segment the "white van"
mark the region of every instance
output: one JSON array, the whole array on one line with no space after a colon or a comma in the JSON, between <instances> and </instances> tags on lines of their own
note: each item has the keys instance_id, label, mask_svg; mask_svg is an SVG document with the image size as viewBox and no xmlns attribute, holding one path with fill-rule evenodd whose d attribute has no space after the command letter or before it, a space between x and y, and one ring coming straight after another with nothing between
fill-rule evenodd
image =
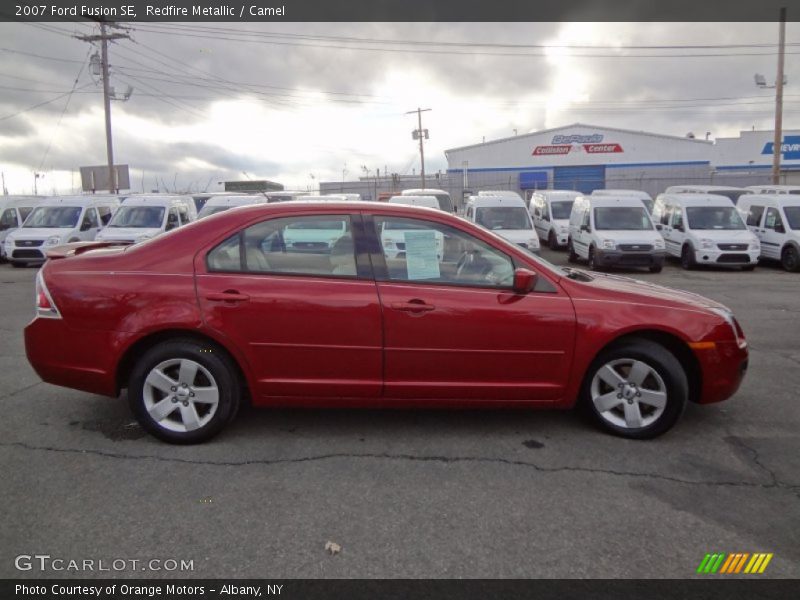
<instances>
[{"instance_id":1,"label":"white van","mask_svg":"<svg viewBox=\"0 0 800 600\"><path fill-rule=\"evenodd\" d=\"M289 201L300 199L304 197L316 195L309 191L300 191L285 190L278 192L267 192L260 195L266 197L269 203Z\"/></svg>"},{"instance_id":2,"label":"white van","mask_svg":"<svg viewBox=\"0 0 800 600\"><path fill-rule=\"evenodd\" d=\"M453 213L455 210L449 193L439 189L426 188L424 189L408 189L401 192L401 196L432 196L438 200L438 208L446 212Z\"/></svg>"},{"instance_id":3,"label":"white van","mask_svg":"<svg viewBox=\"0 0 800 600\"><path fill-rule=\"evenodd\" d=\"M407 232L415 232L420 230L404 226L401 219L385 220L380 233L385 256L390 259L402 258L406 256L405 251L406 247L405 238ZM425 207L434 210L441 210L439 200L433 196L400 195L389 198L388 203ZM444 255L444 235L436 230L435 237L438 261L442 262Z\"/></svg>"},{"instance_id":4,"label":"white van","mask_svg":"<svg viewBox=\"0 0 800 600\"><path fill-rule=\"evenodd\" d=\"M756 194L791 194L800 195L800 186L790 185L755 185L747 187L749 193Z\"/></svg>"},{"instance_id":5,"label":"white van","mask_svg":"<svg viewBox=\"0 0 800 600\"><path fill-rule=\"evenodd\" d=\"M0 196L0 262L5 261L5 246L4 242L8 234L22 226L23 223L35 206L45 198L41 196Z\"/></svg>"},{"instance_id":6,"label":"white van","mask_svg":"<svg viewBox=\"0 0 800 600\"><path fill-rule=\"evenodd\" d=\"M529 199L529 213L532 218L534 227L539 239L547 242L550 249L556 250L567 246L569 234L569 221L574 200L581 196L580 192L569 190L540 190L532 193Z\"/></svg>"},{"instance_id":7,"label":"white van","mask_svg":"<svg viewBox=\"0 0 800 600\"><path fill-rule=\"evenodd\" d=\"M711 194L660 194L656 201L652 217L665 242L667 255L679 258L683 269L690 269L697 265L705 264L739 266L744 270L752 270L756 265L761 251L759 241L747 228L733 203L728 197Z\"/></svg>"},{"instance_id":8,"label":"white van","mask_svg":"<svg viewBox=\"0 0 800 600\"><path fill-rule=\"evenodd\" d=\"M198 219L200 219L235 207L268 203L268 198L260 194L255 195L236 195L216 196L208 199L198 214Z\"/></svg>"},{"instance_id":9,"label":"white van","mask_svg":"<svg viewBox=\"0 0 800 600\"><path fill-rule=\"evenodd\" d=\"M189 223L196 219L195 205L192 197L186 196L152 195L134 195L126 198L121 204L106 227L97 234L96 239L102 241L118 241L136 243L150 239L162 233Z\"/></svg>"},{"instance_id":10,"label":"white van","mask_svg":"<svg viewBox=\"0 0 800 600\"><path fill-rule=\"evenodd\" d=\"M591 269L606 267L648 267L651 272L657 273L662 270L665 257L665 242L654 226L640 199L629 197L581 196L574 201L570 218L569 261L575 263L579 258L587 260Z\"/></svg>"},{"instance_id":11,"label":"white van","mask_svg":"<svg viewBox=\"0 0 800 600\"><path fill-rule=\"evenodd\" d=\"M465 218L499 235L508 241L535 253L540 252L540 245L529 213L524 201L517 194L497 196L484 195L470 196L465 209Z\"/></svg>"},{"instance_id":12,"label":"white van","mask_svg":"<svg viewBox=\"0 0 800 600\"><path fill-rule=\"evenodd\" d=\"M624 189L599 189L592 191L592 196L606 196L629 197L634 197L640 199L644 204L649 213L652 214L654 202L651 196L646 192L640 190Z\"/></svg>"},{"instance_id":13,"label":"white van","mask_svg":"<svg viewBox=\"0 0 800 600\"><path fill-rule=\"evenodd\" d=\"M5 242L5 255L14 267L20 267L30 263L40 263L46 259L45 252L49 247L72 242L94 240L100 228L110 221L113 213L119 205L119 199L115 196L93 196L70 196L52 197L42 200L31 212L21 227L7 235Z\"/></svg>"},{"instance_id":14,"label":"white van","mask_svg":"<svg viewBox=\"0 0 800 600\"><path fill-rule=\"evenodd\" d=\"M741 195L751 193L750 189L730 186L708 185L678 185L668 187L664 193L672 194L677 193L708 194L713 194L725 196L731 199L734 204L737 204L738 200Z\"/></svg>"},{"instance_id":15,"label":"white van","mask_svg":"<svg viewBox=\"0 0 800 600\"><path fill-rule=\"evenodd\" d=\"M761 245L761 258L779 260L786 271L800 271L800 196L793 194L750 194L741 197L738 208L748 228L759 238Z\"/></svg>"}]
</instances>

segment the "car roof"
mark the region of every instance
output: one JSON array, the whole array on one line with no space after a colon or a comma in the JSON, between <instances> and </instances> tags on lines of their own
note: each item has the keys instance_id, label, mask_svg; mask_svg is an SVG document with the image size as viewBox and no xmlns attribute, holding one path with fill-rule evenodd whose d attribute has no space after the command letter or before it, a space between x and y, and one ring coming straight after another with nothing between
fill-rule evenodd
<instances>
[{"instance_id":1,"label":"car roof","mask_svg":"<svg viewBox=\"0 0 800 600\"><path fill-rule=\"evenodd\" d=\"M702 185L686 184L684 185L677 185L668 187L666 191L673 190L686 189L691 191L694 190L702 192L711 192L716 190L721 191L748 191L747 188L733 186L715 185Z\"/></svg>"},{"instance_id":2,"label":"car roof","mask_svg":"<svg viewBox=\"0 0 800 600\"><path fill-rule=\"evenodd\" d=\"M15 196L10 195L8 196L0 196L0 207L7 208L23 206L33 206L48 198L44 196Z\"/></svg>"},{"instance_id":3,"label":"car roof","mask_svg":"<svg viewBox=\"0 0 800 600\"><path fill-rule=\"evenodd\" d=\"M178 203L184 203L191 201L191 197L183 196L146 195L133 195L126 198L121 202L126 206L137 205L162 205Z\"/></svg>"},{"instance_id":4,"label":"car roof","mask_svg":"<svg viewBox=\"0 0 800 600\"><path fill-rule=\"evenodd\" d=\"M257 203L265 201L267 199L259 194L254 195L244 194L232 194L230 195L213 197L208 199L204 206L223 206L229 204L238 202Z\"/></svg>"},{"instance_id":5,"label":"car roof","mask_svg":"<svg viewBox=\"0 0 800 600\"><path fill-rule=\"evenodd\" d=\"M734 206L733 201L726 196L715 194L670 193L665 193L658 197L664 202L686 206Z\"/></svg>"},{"instance_id":6,"label":"car roof","mask_svg":"<svg viewBox=\"0 0 800 600\"><path fill-rule=\"evenodd\" d=\"M450 194L445 191L440 189L430 188L417 188L415 189L409 189L401 191L400 195L410 195L414 196L432 194Z\"/></svg>"},{"instance_id":7,"label":"car roof","mask_svg":"<svg viewBox=\"0 0 800 600\"><path fill-rule=\"evenodd\" d=\"M632 197L652 199L648 193L641 190L625 189L599 189L593 191L591 195L596 196L628 196Z\"/></svg>"},{"instance_id":8,"label":"car roof","mask_svg":"<svg viewBox=\"0 0 800 600\"><path fill-rule=\"evenodd\" d=\"M573 190L537 190L534 194L539 194L543 196L546 200L553 200L565 198L570 198L574 199L578 197L583 195L581 192Z\"/></svg>"},{"instance_id":9,"label":"car roof","mask_svg":"<svg viewBox=\"0 0 800 600\"><path fill-rule=\"evenodd\" d=\"M68 196L54 196L44 199L39 206L56 206L61 205L84 206L89 206L94 203L111 202L119 204L120 200L117 196L99 196L95 195L89 196L72 195Z\"/></svg>"},{"instance_id":10,"label":"car roof","mask_svg":"<svg viewBox=\"0 0 800 600\"><path fill-rule=\"evenodd\" d=\"M439 208L439 204L437 199L435 196L427 195L401 195L397 196L393 196L386 201L391 204L399 204L421 206L426 206L425 202L433 207Z\"/></svg>"},{"instance_id":11,"label":"car roof","mask_svg":"<svg viewBox=\"0 0 800 600\"><path fill-rule=\"evenodd\" d=\"M592 207L640 207L644 209L644 205L641 199L631 196L609 196L599 195L601 196L584 195L583 198L585 198Z\"/></svg>"},{"instance_id":12,"label":"car roof","mask_svg":"<svg viewBox=\"0 0 800 600\"><path fill-rule=\"evenodd\" d=\"M495 207L499 206L518 207L526 208L525 202L519 196L501 195L484 195L482 196L475 196L471 197L468 203L473 205L477 208L482 207Z\"/></svg>"},{"instance_id":13,"label":"car roof","mask_svg":"<svg viewBox=\"0 0 800 600\"><path fill-rule=\"evenodd\" d=\"M740 197L739 202L741 204L752 204L754 201L762 204L776 206L800 206L800 195L788 194L747 194Z\"/></svg>"}]
</instances>

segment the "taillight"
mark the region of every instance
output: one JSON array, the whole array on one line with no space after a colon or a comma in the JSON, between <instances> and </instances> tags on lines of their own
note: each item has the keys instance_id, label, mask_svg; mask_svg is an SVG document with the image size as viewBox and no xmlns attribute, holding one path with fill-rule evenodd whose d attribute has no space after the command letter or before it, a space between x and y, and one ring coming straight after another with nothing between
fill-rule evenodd
<instances>
[{"instance_id":1,"label":"taillight","mask_svg":"<svg viewBox=\"0 0 800 600\"><path fill-rule=\"evenodd\" d=\"M51 318L62 318L53 301L45 284L41 269L36 276L36 313L38 317Z\"/></svg>"}]
</instances>

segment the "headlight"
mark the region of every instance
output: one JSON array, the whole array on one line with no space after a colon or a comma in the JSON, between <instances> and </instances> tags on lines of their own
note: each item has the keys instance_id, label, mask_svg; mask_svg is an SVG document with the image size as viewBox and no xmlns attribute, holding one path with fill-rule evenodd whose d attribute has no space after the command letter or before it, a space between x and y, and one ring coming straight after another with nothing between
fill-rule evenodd
<instances>
[{"instance_id":1,"label":"headlight","mask_svg":"<svg viewBox=\"0 0 800 600\"><path fill-rule=\"evenodd\" d=\"M614 240L611 240L606 239L602 240L602 245L603 249L610 249L612 250L616 248L616 244Z\"/></svg>"},{"instance_id":2,"label":"headlight","mask_svg":"<svg viewBox=\"0 0 800 600\"><path fill-rule=\"evenodd\" d=\"M654 248L657 249L664 249L665 247L665 243L663 239L659 238L655 240L654 244Z\"/></svg>"},{"instance_id":3,"label":"headlight","mask_svg":"<svg viewBox=\"0 0 800 600\"><path fill-rule=\"evenodd\" d=\"M746 344L743 333L736 320L733 313L730 309L720 307L720 308L713 307L709 309L724 319L731 328L734 336L737 342L741 346Z\"/></svg>"},{"instance_id":4,"label":"headlight","mask_svg":"<svg viewBox=\"0 0 800 600\"><path fill-rule=\"evenodd\" d=\"M700 240L701 248L704 249L711 249L714 247L714 243L712 240L708 239L702 239Z\"/></svg>"},{"instance_id":5,"label":"headlight","mask_svg":"<svg viewBox=\"0 0 800 600\"><path fill-rule=\"evenodd\" d=\"M390 248L394 248L395 247L395 243L393 240L389 239L384 239L383 242L384 247Z\"/></svg>"},{"instance_id":6,"label":"headlight","mask_svg":"<svg viewBox=\"0 0 800 600\"><path fill-rule=\"evenodd\" d=\"M46 240L45 245L56 245L61 243L61 237L59 236L52 236Z\"/></svg>"},{"instance_id":7,"label":"headlight","mask_svg":"<svg viewBox=\"0 0 800 600\"><path fill-rule=\"evenodd\" d=\"M538 249L539 247L539 243L537 238L531 238L527 243L528 247L531 249Z\"/></svg>"}]
</instances>

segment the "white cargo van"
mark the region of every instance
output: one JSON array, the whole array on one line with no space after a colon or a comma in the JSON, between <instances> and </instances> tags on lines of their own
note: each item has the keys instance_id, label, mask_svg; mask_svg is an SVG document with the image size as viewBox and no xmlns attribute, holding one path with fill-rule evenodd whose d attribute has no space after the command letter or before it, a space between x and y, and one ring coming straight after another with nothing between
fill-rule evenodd
<instances>
[{"instance_id":1,"label":"white cargo van","mask_svg":"<svg viewBox=\"0 0 800 600\"><path fill-rule=\"evenodd\" d=\"M793 194L748 194L740 198L740 204L737 206L748 228L759 238L761 245L761 258L779 260L786 271L800 271L800 196Z\"/></svg>"},{"instance_id":2,"label":"white cargo van","mask_svg":"<svg viewBox=\"0 0 800 600\"><path fill-rule=\"evenodd\" d=\"M235 207L268 203L268 198L260 194L253 195L236 195L216 196L208 199L198 214L198 219L200 219Z\"/></svg>"},{"instance_id":3,"label":"white cargo van","mask_svg":"<svg viewBox=\"0 0 800 600\"><path fill-rule=\"evenodd\" d=\"M756 194L791 194L800 195L800 186L790 185L755 185L747 187L749 193Z\"/></svg>"},{"instance_id":4,"label":"white cargo van","mask_svg":"<svg viewBox=\"0 0 800 600\"><path fill-rule=\"evenodd\" d=\"M708 194L713 194L725 196L731 199L734 204L737 204L738 200L741 195L751 193L750 189L729 186L707 185L679 185L668 187L664 193L672 194L677 193Z\"/></svg>"},{"instance_id":5,"label":"white cargo van","mask_svg":"<svg viewBox=\"0 0 800 600\"><path fill-rule=\"evenodd\" d=\"M385 256L390 259L402 258L406 256L406 233L421 231L410 226L406 226L402 219L384 220L380 234ZM389 198L388 203L425 207L434 210L441 210L439 200L433 196L400 195ZM444 255L444 235L436 230L435 237L438 261L442 262Z\"/></svg>"},{"instance_id":6,"label":"white cargo van","mask_svg":"<svg viewBox=\"0 0 800 600\"><path fill-rule=\"evenodd\" d=\"M465 211L465 218L489 230L510 242L520 246L534 253L538 253L540 249L539 241L525 203L517 194L501 196L479 195L470 197L467 203Z\"/></svg>"},{"instance_id":7,"label":"white cargo van","mask_svg":"<svg viewBox=\"0 0 800 600\"><path fill-rule=\"evenodd\" d=\"M580 192L569 190L540 190L532 193L529 200L529 213L532 218L534 227L539 239L546 241L551 249L556 250L567 246L569 234L569 221L574 200L581 196Z\"/></svg>"},{"instance_id":8,"label":"white cargo van","mask_svg":"<svg viewBox=\"0 0 800 600\"><path fill-rule=\"evenodd\" d=\"M5 246L4 242L8 234L22 226L23 223L35 206L45 198L41 196L0 196L0 262L5 261Z\"/></svg>"},{"instance_id":9,"label":"white cargo van","mask_svg":"<svg viewBox=\"0 0 800 600\"><path fill-rule=\"evenodd\" d=\"M606 267L648 267L650 271L656 273L662 271L665 255L665 244L660 234L655 228L643 204L639 199L628 197L580 196L574 202L570 218L569 261L574 263L579 259L587 260L591 269Z\"/></svg>"},{"instance_id":10,"label":"white cargo van","mask_svg":"<svg viewBox=\"0 0 800 600\"><path fill-rule=\"evenodd\" d=\"M654 202L651 196L646 192L640 190L624 189L599 189L592 191L592 196L606 196L629 197L634 197L640 199L644 204L649 213L652 214Z\"/></svg>"},{"instance_id":11,"label":"white cargo van","mask_svg":"<svg viewBox=\"0 0 800 600\"><path fill-rule=\"evenodd\" d=\"M690 269L697 265L709 264L740 267L744 270L751 270L756 266L760 252L759 240L748 230L733 203L728 197L711 194L665 194L658 195L652 217L665 242L667 255L679 258L683 269Z\"/></svg>"},{"instance_id":12,"label":"white cargo van","mask_svg":"<svg viewBox=\"0 0 800 600\"><path fill-rule=\"evenodd\" d=\"M401 192L401 196L432 196L438 200L438 208L446 212L453 213L455 210L449 193L439 189L426 188L424 189L408 189Z\"/></svg>"},{"instance_id":13,"label":"white cargo van","mask_svg":"<svg viewBox=\"0 0 800 600\"><path fill-rule=\"evenodd\" d=\"M126 198L121 204L106 227L99 232L95 239L102 241L116 241L136 243L150 239L162 233L189 223L196 219L195 206L193 199L188 196L151 195L134 195Z\"/></svg>"},{"instance_id":14,"label":"white cargo van","mask_svg":"<svg viewBox=\"0 0 800 600\"><path fill-rule=\"evenodd\" d=\"M41 201L33 210L20 228L8 234L5 240L5 255L14 267L19 267L31 263L40 263L46 259L45 251L50 247L72 242L94 240L100 228L109 222L113 213L119 205L119 199L115 196L93 196L71 196L51 197Z\"/></svg>"}]
</instances>

